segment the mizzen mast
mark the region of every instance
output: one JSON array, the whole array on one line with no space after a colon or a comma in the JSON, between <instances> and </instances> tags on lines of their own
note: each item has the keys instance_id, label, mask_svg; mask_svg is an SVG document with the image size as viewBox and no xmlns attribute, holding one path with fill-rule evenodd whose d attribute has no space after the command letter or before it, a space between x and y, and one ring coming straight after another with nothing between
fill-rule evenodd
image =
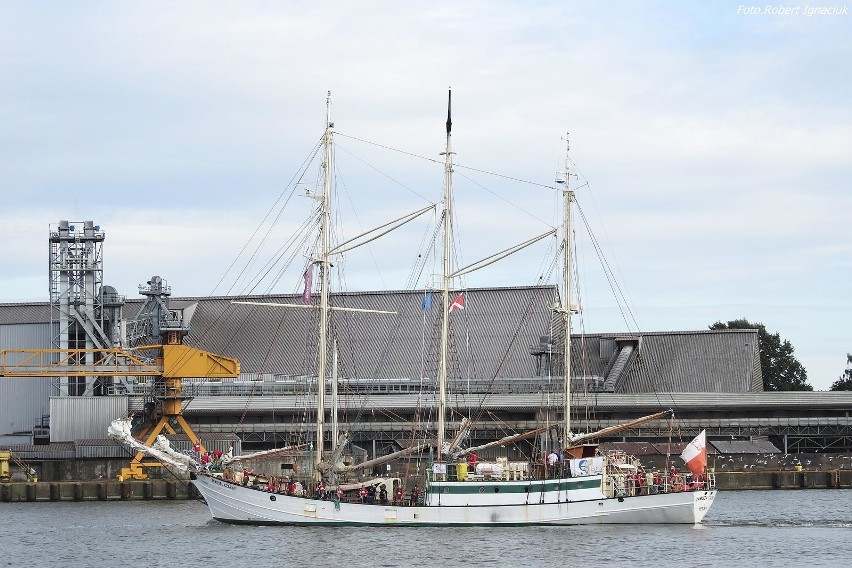
<instances>
[{"instance_id":1,"label":"mizzen mast","mask_svg":"<svg viewBox=\"0 0 852 568\"><path fill-rule=\"evenodd\" d=\"M562 186L563 200L563 225L564 229L563 252L563 304L559 309L562 319L564 333L563 342L563 359L562 363L564 380L563 407L564 416L562 438L562 446L567 447L571 440L571 343L572 321L571 317L573 312L572 301L572 287L571 270L573 239L572 212L574 197L574 192L570 188L570 161L569 157L570 143L566 133L566 148L565 169L557 177L556 183Z\"/></svg>"}]
</instances>

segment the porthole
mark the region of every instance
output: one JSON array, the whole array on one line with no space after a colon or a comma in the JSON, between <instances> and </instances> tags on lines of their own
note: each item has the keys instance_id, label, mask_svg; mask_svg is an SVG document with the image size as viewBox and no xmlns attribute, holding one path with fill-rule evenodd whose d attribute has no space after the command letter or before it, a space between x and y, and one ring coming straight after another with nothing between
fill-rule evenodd
<instances>
[{"instance_id":1,"label":"porthole","mask_svg":"<svg viewBox=\"0 0 852 568\"><path fill-rule=\"evenodd\" d=\"M270 495L270 500L272 501L276 501L276 496L274 495Z\"/></svg>"}]
</instances>

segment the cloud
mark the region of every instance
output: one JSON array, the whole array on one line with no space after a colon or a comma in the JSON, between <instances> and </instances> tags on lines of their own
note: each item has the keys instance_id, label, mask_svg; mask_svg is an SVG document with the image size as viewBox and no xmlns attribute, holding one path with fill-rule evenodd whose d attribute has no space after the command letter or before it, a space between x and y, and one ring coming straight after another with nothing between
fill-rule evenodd
<instances>
[{"instance_id":1,"label":"cloud","mask_svg":"<svg viewBox=\"0 0 852 568\"><path fill-rule=\"evenodd\" d=\"M62 219L92 219L107 229L105 276L126 294L155 273L170 279L176 295L209 293L315 145L323 128L327 90L333 91L332 118L340 132L437 160L443 147L447 86L453 86L453 146L457 163L549 186L564 162L565 132L570 131L572 159L579 165L578 198L624 289L639 306L657 306L666 317L648 319L657 330L706 325L730 313L716 306L753 306L754 318L772 321L782 336L795 333L797 353L818 365L826 336L842 337L849 303L843 284L850 281L848 210L852 125L849 23L840 18L743 17L735 7L658 4L604 6L587 2L518 4L510 2L400 4L146 2L37 4L7 1L1 20L0 177L5 202L0 221L1 260L0 301L46 298L47 226ZM347 235L441 198L441 163L400 158L341 136L340 168L340 202ZM457 168L459 252L469 262L558 224L558 199L551 190ZM368 268L345 268L346 284L357 289L406 287L427 224L407 226L405 235L348 256ZM545 244L467 279L467 285L535 283L543 271ZM585 258L586 299L606 310L614 306L589 242L577 242ZM809 293L836 309L820 316L777 307L792 303L810 306ZM277 285L285 291L298 290L299 255ZM259 271L276 249L272 241L250 266ZM295 215L274 234L278 243L297 222ZM842 366L848 346L831 343ZM314 168L299 191L317 182Z\"/></svg>"}]
</instances>

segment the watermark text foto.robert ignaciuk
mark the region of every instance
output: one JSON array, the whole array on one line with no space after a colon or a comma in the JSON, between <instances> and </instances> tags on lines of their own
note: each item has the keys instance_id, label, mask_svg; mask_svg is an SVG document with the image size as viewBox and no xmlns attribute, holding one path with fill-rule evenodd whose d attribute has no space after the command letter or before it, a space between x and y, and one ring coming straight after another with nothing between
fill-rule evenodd
<instances>
[{"instance_id":1,"label":"watermark text foto.robert ignaciuk","mask_svg":"<svg viewBox=\"0 0 852 568\"><path fill-rule=\"evenodd\" d=\"M740 4L737 9L737 15L758 15L781 16L804 16L808 17L817 16L833 16L848 15L848 5L817 6L807 5L786 6L784 5L748 5Z\"/></svg>"}]
</instances>

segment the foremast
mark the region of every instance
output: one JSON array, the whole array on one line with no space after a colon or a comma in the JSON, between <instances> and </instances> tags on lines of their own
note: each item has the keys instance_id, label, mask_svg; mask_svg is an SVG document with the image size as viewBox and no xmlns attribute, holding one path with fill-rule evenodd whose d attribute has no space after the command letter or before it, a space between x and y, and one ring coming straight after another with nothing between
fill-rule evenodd
<instances>
[{"instance_id":1,"label":"foremast","mask_svg":"<svg viewBox=\"0 0 852 568\"><path fill-rule=\"evenodd\" d=\"M451 90L448 94L448 110L446 126L445 166L443 205L443 261L441 293L442 297L441 335L439 345L438 388L439 388L437 436L437 461L441 461L445 442L447 391L447 355L449 339L449 323L451 264L452 220L451 200L452 196L452 176L453 168L451 144Z\"/></svg>"},{"instance_id":2,"label":"foremast","mask_svg":"<svg viewBox=\"0 0 852 568\"><path fill-rule=\"evenodd\" d=\"M331 94L329 90L327 96L325 132L323 138L323 144L324 154L322 168L323 178L323 188L320 200L321 227L320 246L320 258L315 261L319 268L320 290L320 313L318 347L317 389L316 447L314 458L315 472L319 473L324 451L325 403L325 394L327 367L327 355L329 308L329 281L330 221L331 167L333 156L333 125L330 114L331 104Z\"/></svg>"}]
</instances>

